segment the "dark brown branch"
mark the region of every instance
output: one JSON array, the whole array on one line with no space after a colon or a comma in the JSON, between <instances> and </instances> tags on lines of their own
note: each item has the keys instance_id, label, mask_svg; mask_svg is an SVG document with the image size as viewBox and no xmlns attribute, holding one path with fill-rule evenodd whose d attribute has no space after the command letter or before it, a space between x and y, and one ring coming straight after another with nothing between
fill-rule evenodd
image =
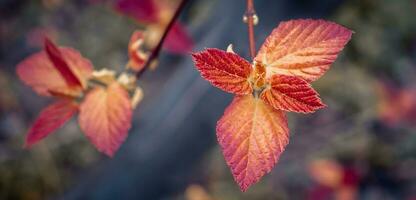
<instances>
[{"instance_id":1,"label":"dark brown branch","mask_svg":"<svg viewBox=\"0 0 416 200\"><path fill-rule=\"evenodd\" d=\"M175 12L172 18L169 23L165 29L163 34L157 45L152 51L145 64L144 65L143 69L137 73L136 72L136 77L139 78L150 66L153 62L153 61L157 59L159 55L162 48L164 42L169 32L173 26L175 22L180 15L186 4L189 0L182 0Z\"/></svg>"},{"instance_id":2,"label":"dark brown branch","mask_svg":"<svg viewBox=\"0 0 416 200\"><path fill-rule=\"evenodd\" d=\"M257 21L257 16L254 7L253 0L247 0L247 9L245 15L244 14L245 21L248 25L249 42L250 54L251 58L254 59L256 49L254 37L254 33L255 17Z\"/></svg>"}]
</instances>

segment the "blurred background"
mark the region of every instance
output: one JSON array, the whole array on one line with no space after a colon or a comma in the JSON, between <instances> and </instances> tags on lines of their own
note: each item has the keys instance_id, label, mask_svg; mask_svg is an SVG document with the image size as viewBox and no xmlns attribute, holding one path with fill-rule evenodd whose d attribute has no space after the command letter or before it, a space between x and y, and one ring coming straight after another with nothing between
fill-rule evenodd
<instances>
[{"instance_id":1,"label":"blurred background","mask_svg":"<svg viewBox=\"0 0 416 200\"><path fill-rule=\"evenodd\" d=\"M22 149L27 130L40 111L52 100L38 96L18 79L14 68L21 60L42 48L43 37L48 36L59 44L76 48L98 68L105 67L120 71L128 60L127 47L130 35L135 29L145 27L134 18L116 7L117 1L105 0L0 0L0 199L145 199L225 200L300 199L399 199L412 200L416 198L416 0L254 0L260 23L255 27L257 49L280 21L299 18L322 18L339 23L355 31L351 41L326 75L312 84L328 107L310 115L289 113L290 143L273 171L244 193L240 192L224 160L215 137L215 124L233 97L211 86L199 76L188 54L174 54L163 50L157 69L145 73L138 82L144 89L144 100L135 111L133 126L126 141L112 160L97 152L81 132L75 119L29 150ZM207 47L226 48L229 43L234 44L234 51L248 58L247 26L241 21L246 6L243 0L190 0L180 19L194 42L193 51L199 51ZM178 0L168 2L177 6Z\"/></svg>"}]
</instances>

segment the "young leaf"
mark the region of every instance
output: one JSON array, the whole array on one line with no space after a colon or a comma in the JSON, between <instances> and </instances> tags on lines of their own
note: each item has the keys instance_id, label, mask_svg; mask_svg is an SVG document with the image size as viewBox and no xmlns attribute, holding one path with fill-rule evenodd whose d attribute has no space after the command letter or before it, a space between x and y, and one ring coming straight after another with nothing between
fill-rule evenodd
<instances>
[{"instance_id":1,"label":"young leaf","mask_svg":"<svg viewBox=\"0 0 416 200\"><path fill-rule=\"evenodd\" d=\"M85 100L81 103L80 110L79 123L82 130L99 151L104 153L109 156L112 157L120 146L122 142L126 139L128 131L131 126L132 108L127 91L120 85L116 82L114 82L105 89L103 88L96 88L87 94Z\"/></svg>"},{"instance_id":2,"label":"young leaf","mask_svg":"<svg viewBox=\"0 0 416 200\"><path fill-rule=\"evenodd\" d=\"M194 61L197 68L200 72L202 77L209 81L213 85L227 92L236 94L240 95L249 94L253 91L248 80L251 72L251 64L247 61L234 53L230 53L217 49L211 48L199 53L192 54Z\"/></svg>"},{"instance_id":3,"label":"young leaf","mask_svg":"<svg viewBox=\"0 0 416 200\"><path fill-rule=\"evenodd\" d=\"M50 60L53 64L55 68L59 71L62 77L66 82L69 87L73 87L82 86L81 82L80 81L77 76L73 73L70 67L66 61L65 60L61 52L56 45L46 38L45 41L45 51L48 56Z\"/></svg>"},{"instance_id":4,"label":"young leaf","mask_svg":"<svg viewBox=\"0 0 416 200\"><path fill-rule=\"evenodd\" d=\"M147 59L148 55L141 49L144 42L144 33L141 31L136 30L132 35L128 46L129 61L127 65L133 70L137 72L142 70Z\"/></svg>"},{"instance_id":5,"label":"young leaf","mask_svg":"<svg viewBox=\"0 0 416 200\"><path fill-rule=\"evenodd\" d=\"M270 88L264 90L261 94L261 98L267 103L272 106L276 109L294 112L311 113L325 106L321 101L319 97L317 92L311 87L309 83L302 79L294 76L278 75L274 75L269 79L270 83Z\"/></svg>"},{"instance_id":6,"label":"young leaf","mask_svg":"<svg viewBox=\"0 0 416 200\"><path fill-rule=\"evenodd\" d=\"M67 83L60 73L48 57L45 51L37 53L30 56L18 64L17 69L17 73L20 79L27 85L33 88L38 94L48 96L55 95L51 93L62 93L67 94L70 96L77 96L81 92L82 88L80 87L69 87ZM81 80L82 85L86 85L87 79L91 76L93 69L91 62L87 59L81 56L79 52L71 48L59 48L61 53L76 76L78 80Z\"/></svg>"},{"instance_id":7,"label":"young leaf","mask_svg":"<svg viewBox=\"0 0 416 200\"><path fill-rule=\"evenodd\" d=\"M322 20L317 20L307 19L305 20L293 20L280 23L278 27L272 32L260 49L255 59L257 62L261 62L266 65L269 77L274 74L292 75L300 77L308 81L314 81L324 74L335 60L339 52L343 49L345 45L351 38L352 32L346 28L334 23Z\"/></svg>"},{"instance_id":8,"label":"young leaf","mask_svg":"<svg viewBox=\"0 0 416 200\"><path fill-rule=\"evenodd\" d=\"M148 33L146 36L146 46L153 48L157 45L174 13L177 6L175 2L167 2L155 0L117 0L114 8L123 14L133 18L139 23L145 24ZM187 53L193 48L193 41L183 25L178 22L175 22L168 34L164 43L163 47L170 52L177 54Z\"/></svg>"},{"instance_id":9,"label":"young leaf","mask_svg":"<svg viewBox=\"0 0 416 200\"><path fill-rule=\"evenodd\" d=\"M30 129L28 133L26 138L26 142L25 146L29 148L30 147L53 132L59 128L64 124L76 113L78 109L78 105L72 101L66 100L60 100L50 105L44 109L42 111Z\"/></svg>"},{"instance_id":10,"label":"young leaf","mask_svg":"<svg viewBox=\"0 0 416 200\"><path fill-rule=\"evenodd\" d=\"M217 137L222 149L226 161L231 170L235 180L239 185L242 191L246 191L249 186L259 181L262 176L270 171L277 162L289 140L289 133L286 116L283 111L274 109L270 106L264 103L261 99L255 98L250 94L245 96L237 96L226 110L223 116L217 123Z\"/></svg>"},{"instance_id":11,"label":"young leaf","mask_svg":"<svg viewBox=\"0 0 416 200\"><path fill-rule=\"evenodd\" d=\"M178 22L175 22L169 32L165 41L164 48L172 53L179 53L177 54L183 53L187 53L192 50L193 44L194 46L192 38L188 35L188 33L183 25Z\"/></svg>"}]
</instances>

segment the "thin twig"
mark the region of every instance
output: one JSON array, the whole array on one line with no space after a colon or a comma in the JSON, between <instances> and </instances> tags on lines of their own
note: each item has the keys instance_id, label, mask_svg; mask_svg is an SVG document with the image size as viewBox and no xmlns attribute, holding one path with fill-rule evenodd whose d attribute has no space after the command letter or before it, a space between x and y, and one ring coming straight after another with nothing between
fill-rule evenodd
<instances>
[{"instance_id":1,"label":"thin twig","mask_svg":"<svg viewBox=\"0 0 416 200\"><path fill-rule=\"evenodd\" d=\"M250 48L250 54L252 59L254 59L256 49L254 37L254 24L255 26L254 18L257 17L256 14L254 7L253 0L247 0L247 8L246 12L244 16L247 21L246 22L248 25L249 42Z\"/></svg>"},{"instance_id":2,"label":"thin twig","mask_svg":"<svg viewBox=\"0 0 416 200\"><path fill-rule=\"evenodd\" d=\"M182 0L175 12L172 18L169 23L165 29L163 34L157 45L152 51L149 57L144 65L143 69L137 73L136 72L136 77L139 78L150 66L154 60L158 58L164 42L169 32L173 26L175 22L180 15L186 4L189 0Z\"/></svg>"}]
</instances>

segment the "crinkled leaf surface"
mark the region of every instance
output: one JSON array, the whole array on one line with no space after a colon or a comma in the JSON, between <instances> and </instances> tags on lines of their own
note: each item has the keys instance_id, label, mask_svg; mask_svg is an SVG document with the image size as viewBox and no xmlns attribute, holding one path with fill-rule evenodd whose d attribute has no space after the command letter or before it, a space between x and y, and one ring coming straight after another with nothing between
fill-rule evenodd
<instances>
[{"instance_id":1,"label":"crinkled leaf surface","mask_svg":"<svg viewBox=\"0 0 416 200\"><path fill-rule=\"evenodd\" d=\"M325 106L321 101L319 97L317 92L311 87L309 83L302 79L294 76L278 75L273 75L269 80L269 88L265 89L261 94L261 99L272 106L276 109L281 110L296 112L308 113L313 112Z\"/></svg>"},{"instance_id":2,"label":"crinkled leaf surface","mask_svg":"<svg viewBox=\"0 0 416 200\"><path fill-rule=\"evenodd\" d=\"M259 181L260 178L271 170L278 160L289 140L289 133L286 116L283 111L274 109L270 106L264 103L261 99L255 98L250 94L245 96L236 96L233 101L226 110L223 116L217 123L217 135L218 141L221 147L226 161L231 170L235 180L239 185L242 191L246 191L249 186Z\"/></svg>"},{"instance_id":3,"label":"crinkled leaf surface","mask_svg":"<svg viewBox=\"0 0 416 200\"><path fill-rule=\"evenodd\" d=\"M120 85L116 81L106 88L97 87L87 94L85 100L81 103L80 110L79 123L82 130L88 138L95 146L100 151L111 157L117 150L125 139L131 126L132 108L127 91Z\"/></svg>"},{"instance_id":4,"label":"crinkled leaf surface","mask_svg":"<svg viewBox=\"0 0 416 200\"><path fill-rule=\"evenodd\" d=\"M260 49L254 60L261 62L267 66L269 76L276 74L291 75L297 76L309 81L313 81L319 78L328 70L330 66L335 60L340 52L351 38L352 32L346 28L335 23L322 20L300 19L280 23L279 25L268 37Z\"/></svg>"},{"instance_id":5,"label":"crinkled leaf surface","mask_svg":"<svg viewBox=\"0 0 416 200\"><path fill-rule=\"evenodd\" d=\"M193 54L194 61L197 68L200 72L202 77L209 81L213 85L227 92L241 95L246 94L250 94L252 91L248 78L251 72L251 64L247 61L236 54L224 51L217 49L211 48L198 53Z\"/></svg>"}]
</instances>

